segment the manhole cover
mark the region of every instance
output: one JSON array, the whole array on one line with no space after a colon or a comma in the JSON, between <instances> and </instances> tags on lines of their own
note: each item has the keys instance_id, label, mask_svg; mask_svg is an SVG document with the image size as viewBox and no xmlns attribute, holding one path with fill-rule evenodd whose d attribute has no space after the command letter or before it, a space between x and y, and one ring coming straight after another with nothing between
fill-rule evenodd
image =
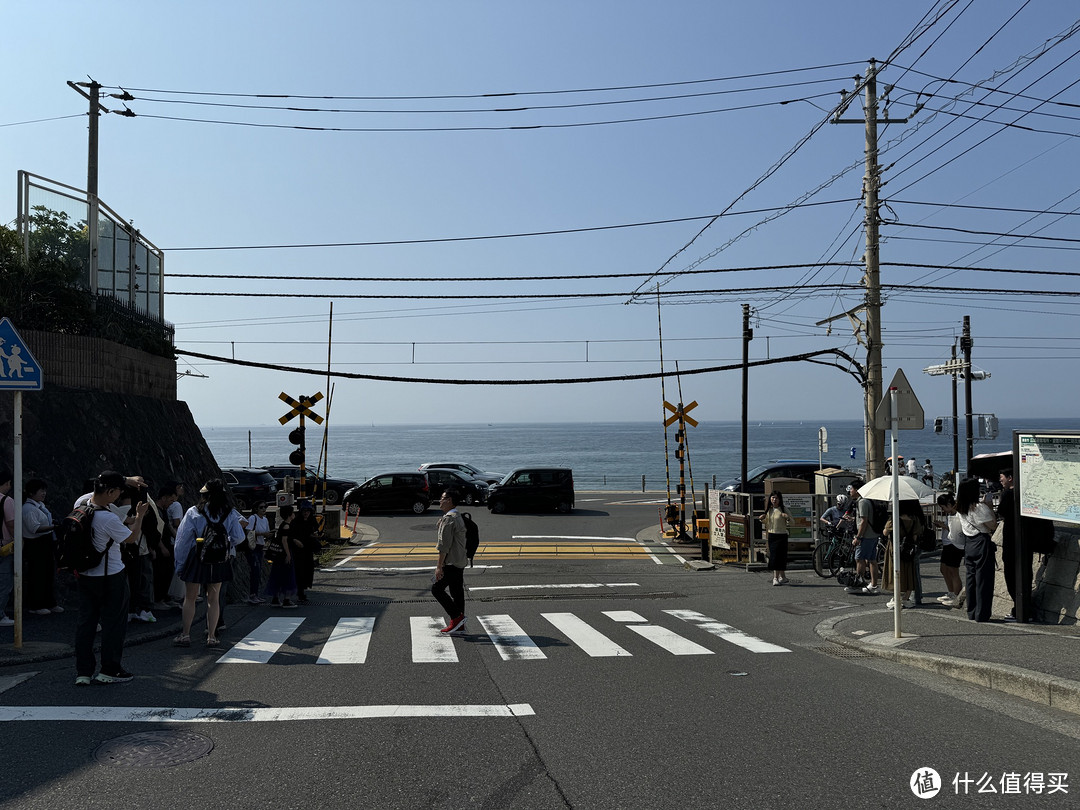
<instances>
[{"instance_id":1,"label":"manhole cover","mask_svg":"<svg viewBox=\"0 0 1080 810\"><path fill-rule=\"evenodd\" d=\"M207 755L215 745L210 738L187 731L161 730L130 734L107 741L96 749L94 756L98 763L120 767L167 767L187 763Z\"/></svg>"},{"instance_id":2,"label":"manhole cover","mask_svg":"<svg viewBox=\"0 0 1080 810\"><path fill-rule=\"evenodd\" d=\"M868 658L873 657L872 654L859 649L855 649L834 644L830 644L812 648L833 657L845 659Z\"/></svg>"},{"instance_id":3,"label":"manhole cover","mask_svg":"<svg viewBox=\"0 0 1080 810\"><path fill-rule=\"evenodd\" d=\"M855 606L855 604L837 601L827 600L828 601L791 603L786 605L773 606L779 610L794 615L808 615L842 609Z\"/></svg>"}]
</instances>

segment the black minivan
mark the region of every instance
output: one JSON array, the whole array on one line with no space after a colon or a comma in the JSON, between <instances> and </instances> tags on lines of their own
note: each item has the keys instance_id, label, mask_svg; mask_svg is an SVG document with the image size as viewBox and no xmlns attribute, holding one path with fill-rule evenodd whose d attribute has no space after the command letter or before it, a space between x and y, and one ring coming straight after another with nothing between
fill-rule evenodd
<instances>
[{"instance_id":1,"label":"black minivan","mask_svg":"<svg viewBox=\"0 0 1080 810\"><path fill-rule=\"evenodd\" d=\"M572 469L563 467L523 467L510 472L502 481L489 487L487 506L492 513L502 513L508 510L552 510L562 513L570 512L574 508L575 496Z\"/></svg>"}]
</instances>

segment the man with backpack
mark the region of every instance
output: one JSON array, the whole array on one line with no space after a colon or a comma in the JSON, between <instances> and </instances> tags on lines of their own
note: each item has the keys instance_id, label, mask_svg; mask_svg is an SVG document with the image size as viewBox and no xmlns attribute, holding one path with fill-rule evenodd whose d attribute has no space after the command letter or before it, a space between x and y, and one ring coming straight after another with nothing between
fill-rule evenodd
<instances>
[{"instance_id":1,"label":"man with backpack","mask_svg":"<svg viewBox=\"0 0 1080 810\"><path fill-rule=\"evenodd\" d=\"M456 489L450 488L445 491L440 500L440 508L444 513L437 523L437 542L438 560L431 592L449 616L449 624L440 632L449 634L464 633L466 623L463 575L468 561L464 520L457 510L460 495Z\"/></svg>"},{"instance_id":2,"label":"man with backpack","mask_svg":"<svg viewBox=\"0 0 1080 810\"><path fill-rule=\"evenodd\" d=\"M90 509L87 518L93 552L101 555L99 562L78 573L79 612L75 641L77 677L75 683L79 686L89 685L93 682L108 684L131 681L134 676L122 667L121 660L126 631L129 594L128 580L121 557L121 546L126 543L138 543L147 506L145 502L139 503L133 516L123 520L108 508L127 491L127 482L122 474L112 471L104 471L97 477L89 503ZM99 622L101 626L101 670L94 676L97 661L94 652L94 638Z\"/></svg>"}]
</instances>

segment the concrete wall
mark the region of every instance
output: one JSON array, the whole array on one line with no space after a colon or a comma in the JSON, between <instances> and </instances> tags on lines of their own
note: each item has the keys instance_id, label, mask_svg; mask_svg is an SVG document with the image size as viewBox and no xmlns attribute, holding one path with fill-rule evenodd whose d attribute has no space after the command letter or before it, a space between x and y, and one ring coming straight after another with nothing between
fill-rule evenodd
<instances>
[{"instance_id":1,"label":"concrete wall","mask_svg":"<svg viewBox=\"0 0 1080 810\"><path fill-rule=\"evenodd\" d=\"M1080 528L1058 523L1056 527L1057 544L1053 556L1035 555L1034 568L1033 601L1038 621L1053 624L1076 624L1080 617ZM998 545L995 590L994 616L1006 615L1013 607L1005 584L999 529L994 538Z\"/></svg>"},{"instance_id":2,"label":"concrete wall","mask_svg":"<svg viewBox=\"0 0 1080 810\"><path fill-rule=\"evenodd\" d=\"M46 389L52 386L140 396L172 402L176 400L177 381L175 360L148 354L139 350L103 339L38 331L20 328L19 332L42 369Z\"/></svg>"}]
</instances>

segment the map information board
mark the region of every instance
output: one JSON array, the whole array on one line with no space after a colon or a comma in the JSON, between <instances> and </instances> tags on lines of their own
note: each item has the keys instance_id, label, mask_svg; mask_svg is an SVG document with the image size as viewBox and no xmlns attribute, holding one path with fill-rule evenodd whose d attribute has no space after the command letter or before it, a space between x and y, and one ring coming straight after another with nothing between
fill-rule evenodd
<instances>
[{"instance_id":1,"label":"map information board","mask_svg":"<svg viewBox=\"0 0 1080 810\"><path fill-rule=\"evenodd\" d=\"M1014 435L1014 453L1019 460L1018 466L1021 514L1080 525L1080 434L1068 432L1025 433L1018 430Z\"/></svg>"}]
</instances>

